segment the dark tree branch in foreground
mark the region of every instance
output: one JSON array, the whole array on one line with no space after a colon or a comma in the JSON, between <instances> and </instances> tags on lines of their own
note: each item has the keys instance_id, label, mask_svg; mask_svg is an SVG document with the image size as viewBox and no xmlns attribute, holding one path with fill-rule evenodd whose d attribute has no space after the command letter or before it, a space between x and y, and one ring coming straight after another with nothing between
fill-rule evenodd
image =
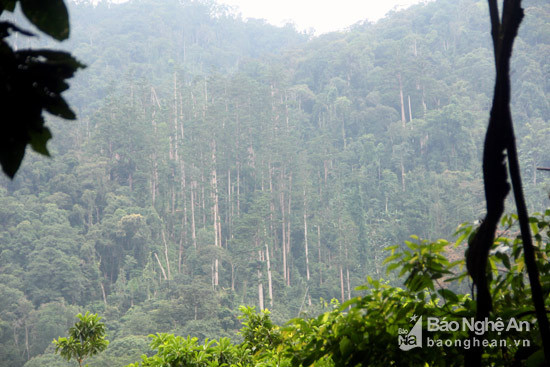
<instances>
[{"instance_id":1,"label":"dark tree branch in foreground","mask_svg":"<svg viewBox=\"0 0 550 367\"><path fill-rule=\"evenodd\" d=\"M484 186L487 205L487 216L470 243L466 260L468 270L477 288L477 304L476 319L481 320L488 316L492 308L492 301L487 282L487 261L490 249L493 243L497 226L504 210L504 202L509 190L506 171L505 152L508 156L509 170L518 213L526 266L530 282L532 295L543 344L546 361L550 360L550 331L547 317L545 312L543 295L536 266L534 252L528 219L528 214L524 199L510 108L510 86L509 69L513 43L523 17L523 11L520 0L504 0L501 21L499 17L497 0L488 0L490 13L496 70L496 78L493 102L485 141L483 159ZM469 350L466 356L466 366L481 366L482 347L477 347Z\"/></svg>"},{"instance_id":2,"label":"dark tree branch in foreground","mask_svg":"<svg viewBox=\"0 0 550 367\"><path fill-rule=\"evenodd\" d=\"M0 109L2 113L2 132L0 136L0 164L5 174L13 178L19 168L28 144L38 153L48 156L47 142L52 136L44 121L43 111L65 119L74 119L77 117L60 94L70 87L65 81L71 78L78 69L85 67L67 52L46 49L32 50L15 50L6 39L15 32L27 36L34 35L7 21L0 21ZM39 29L57 40L65 40L69 34L69 23L67 10L63 0L50 0L48 1L20 1L21 8L26 18ZM17 0L0 0L0 15L5 11L14 11Z\"/></svg>"}]
</instances>

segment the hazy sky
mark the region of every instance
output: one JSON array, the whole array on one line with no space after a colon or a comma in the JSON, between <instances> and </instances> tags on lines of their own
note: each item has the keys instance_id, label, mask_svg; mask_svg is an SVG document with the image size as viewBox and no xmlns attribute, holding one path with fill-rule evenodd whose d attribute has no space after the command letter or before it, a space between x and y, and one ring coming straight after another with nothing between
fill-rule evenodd
<instances>
[{"instance_id":1,"label":"hazy sky","mask_svg":"<svg viewBox=\"0 0 550 367\"><path fill-rule=\"evenodd\" d=\"M422 0L308 0L216 0L220 3L238 7L243 18L262 18L275 25L283 25L289 22L294 23L299 30L308 30L312 28L316 30L316 35L345 28L361 20L375 21L381 18L389 11L396 7L403 7L424 1Z\"/></svg>"}]
</instances>

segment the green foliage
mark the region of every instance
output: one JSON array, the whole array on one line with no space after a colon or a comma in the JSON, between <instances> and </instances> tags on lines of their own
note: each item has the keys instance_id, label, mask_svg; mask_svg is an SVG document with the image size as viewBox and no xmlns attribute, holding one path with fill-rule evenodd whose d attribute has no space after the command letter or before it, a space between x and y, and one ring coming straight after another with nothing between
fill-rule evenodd
<instances>
[{"instance_id":1,"label":"green foliage","mask_svg":"<svg viewBox=\"0 0 550 367\"><path fill-rule=\"evenodd\" d=\"M222 338L218 341L209 341L207 338L202 345L198 343L197 338L174 336L173 334L159 333L155 335L150 335L152 341L150 345L152 349L158 352L151 357L142 356L142 362L128 365L127 367L156 367L195 366L199 367L230 366L240 366L249 365L250 356L247 350L241 345L233 345L230 340L226 338Z\"/></svg>"},{"instance_id":2,"label":"green foliage","mask_svg":"<svg viewBox=\"0 0 550 367\"><path fill-rule=\"evenodd\" d=\"M261 354L267 352L271 352L276 349L282 343L281 335L279 327L273 324L269 316L270 312L266 309L262 310L258 313L255 311L255 307L248 307L242 306L238 308L242 314L239 318L242 320L242 327L240 333L243 337L246 345L253 353Z\"/></svg>"},{"instance_id":3,"label":"green foliage","mask_svg":"<svg viewBox=\"0 0 550 367\"><path fill-rule=\"evenodd\" d=\"M100 322L101 317L96 314L91 314L87 311L85 315L79 313L76 318L80 319L69 330L69 338L61 337L53 341L56 347L54 352L59 354L68 361L72 359L76 360L81 367L83 360L105 350L110 343L105 338L105 327L104 323Z\"/></svg>"},{"instance_id":4,"label":"green foliage","mask_svg":"<svg viewBox=\"0 0 550 367\"><path fill-rule=\"evenodd\" d=\"M213 1L144 0L120 3L79 1L65 2L71 15L71 36L63 46L90 68L71 80L71 88L63 93L80 119L70 125L55 117L46 121L53 137L47 146L55 160L28 153L14 180L0 179L0 349L0 366L18 367L42 354L45 366L52 351L44 347L73 323L68 319L82 309L103 315L111 344L105 352L85 361L99 367L127 364L145 352L147 335L156 332L198 337L197 345L227 336L238 345L245 337L239 333L238 305L254 305L260 311L260 294L271 314L258 313L249 337L262 364L306 360L299 350L324 341L306 333L284 343L287 327L277 327L292 318L328 311L317 299L338 299L340 305L359 296L372 297L372 306L399 312L393 299L415 302L431 301L432 294L449 305L460 305L470 285L446 281L465 275L448 255L463 252L442 241L461 222L479 218L484 209L483 187L478 167L492 89L493 65L486 0L438 0L397 12L374 24L357 24L347 31L317 37L242 18ZM528 10L513 56L514 109L529 208L536 211L546 207L550 175L535 168L548 165L548 92L548 1L525 0ZM503 284L498 308L510 303L525 310L529 286L521 277L503 272L508 262L515 273L522 271L521 258L496 251L492 279ZM347 338L327 339L331 352L320 359L326 364L353 360L348 347L356 343L352 329L335 322L335 328ZM25 37L17 11L4 39L20 51L28 45L36 51L52 47L51 37ZM420 237L394 249L390 282L355 291L365 280L386 277L383 262L388 244L402 243L413 232ZM372 319L365 327L378 354L377 338L390 342L394 335ZM361 329L356 301L334 315L335 320L357 312L349 324ZM73 117L37 90L24 94L51 102L49 114ZM278 340L276 348L267 348L266 334ZM47 60L49 70L56 72L56 61L47 54ZM399 75L404 99L405 124L402 119ZM16 1L0 1L7 11ZM290 343L298 351L286 355ZM379 320L397 319L382 313ZM386 353L399 359L395 349Z\"/></svg>"},{"instance_id":5,"label":"green foliage","mask_svg":"<svg viewBox=\"0 0 550 367\"><path fill-rule=\"evenodd\" d=\"M454 245L442 240L431 242L412 237L415 242L407 241L405 249L390 247L391 254L386 260L389 269L399 269L400 276L404 277L405 288L395 287L386 282L369 278L366 284L357 289L365 293L342 304L335 300L323 306L332 308L316 317L300 317L291 320L282 328L272 323L267 310L256 312L254 307L240 307L242 324L240 333L245 340L236 346L227 338L205 342L201 345L192 337L183 338L169 334L150 335L153 340L150 346L158 353L151 357L142 356L141 366L220 366L225 364L229 366L380 366L396 365L401 366L460 366L464 364L464 353L467 348L453 347L424 347L405 352L398 348L398 336L422 315L423 319L422 327L426 330L427 318L431 317L450 322L474 318L476 304L467 293L456 292L456 278L463 278L465 273L455 269L463 260L449 262L448 255L476 229L470 224L462 224L457 231L458 240ZM506 320L513 318L530 323L530 328L503 332L489 331L486 338L506 340L508 348L486 348L483 365L512 366L519 362L534 366L541 353L537 352L538 332L533 317L533 306L524 300L531 298L528 288L524 283L523 262L521 240L500 235L496 240L491 254L489 267L493 274L490 285L495 302L494 316ZM544 288L550 287L550 268L546 261L550 245L550 209L545 214L532 217L531 222L539 250L537 259ZM468 334L463 330L454 331L441 329L429 333L431 340L447 340L454 345L466 345ZM507 215L502 220L503 234L517 226L515 215ZM528 348L515 344L514 340L529 340L531 344ZM129 366L138 367L138 363Z\"/></svg>"},{"instance_id":6,"label":"green foliage","mask_svg":"<svg viewBox=\"0 0 550 367\"><path fill-rule=\"evenodd\" d=\"M453 291L458 286L453 281L465 278L466 272L456 272L455 265L463 264L464 260L450 262L447 258L449 248L460 244L464 239L469 238L476 228L470 224L462 224L457 231L458 240L454 246L443 240L432 242L420 240L414 235L415 244L406 240L407 249L391 247L391 254L386 260L389 269L400 269L400 276L404 276L406 289L391 286L383 282L369 279L367 285L360 287L367 295L352 299L343 305L312 319L293 319L287 329L285 342L290 343L289 353L295 366L316 364L320 361L330 360L336 365L382 366L395 364L401 366L434 365L463 366L464 349L456 348L422 348L404 352L397 348L398 330L410 328L409 319L415 315L424 317L424 330L426 330L426 317L436 317L442 320L461 322L462 318L474 318L476 305L469 295ZM534 309L530 301L530 291L525 278L521 239L504 235L517 226L517 215L503 216L501 235L495 240L488 267L491 272L490 287L494 302L493 316L507 320L513 318L531 323L529 330L505 332L501 335L491 331L487 338L505 339L510 349L486 348L483 365L513 365L518 361L532 363L540 357L538 333L533 317ZM537 261L544 290L550 288L550 268L546 259L550 246L550 209L543 214L531 217L530 222L537 244ZM432 339L444 339L463 343L469 336L462 331L437 331L429 334ZM513 340L530 340L530 348L515 345Z\"/></svg>"}]
</instances>

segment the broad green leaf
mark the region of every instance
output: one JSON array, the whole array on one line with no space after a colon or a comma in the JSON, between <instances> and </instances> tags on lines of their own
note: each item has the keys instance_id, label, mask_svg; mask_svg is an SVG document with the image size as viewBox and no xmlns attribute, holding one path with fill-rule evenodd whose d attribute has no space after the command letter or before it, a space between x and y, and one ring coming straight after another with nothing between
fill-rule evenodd
<instances>
[{"instance_id":1,"label":"broad green leaf","mask_svg":"<svg viewBox=\"0 0 550 367\"><path fill-rule=\"evenodd\" d=\"M344 336L341 340L339 344L340 353L344 356L344 358L348 356L353 348L352 342L350 340L347 336Z\"/></svg>"},{"instance_id":2,"label":"broad green leaf","mask_svg":"<svg viewBox=\"0 0 550 367\"><path fill-rule=\"evenodd\" d=\"M31 138L30 140L30 144L34 151L46 156L50 156L46 145L48 140L52 138L52 136L48 128L44 127L39 131L35 131L31 130L29 133Z\"/></svg>"},{"instance_id":3,"label":"broad green leaf","mask_svg":"<svg viewBox=\"0 0 550 367\"><path fill-rule=\"evenodd\" d=\"M441 296L447 300L452 302L455 303L459 302L459 300L456 294L450 290L446 289L439 289L438 292Z\"/></svg>"}]
</instances>

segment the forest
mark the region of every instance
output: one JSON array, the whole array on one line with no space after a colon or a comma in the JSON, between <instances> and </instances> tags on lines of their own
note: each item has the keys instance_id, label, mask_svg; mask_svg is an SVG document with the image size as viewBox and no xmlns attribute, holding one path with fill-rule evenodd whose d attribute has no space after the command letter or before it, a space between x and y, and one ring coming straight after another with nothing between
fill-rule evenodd
<instances>
[{"instance_id":1,"label":"forest","mask_svg":"<svg viewBox=\"0 0 550 367\"><path fill-rule=\"evenodd\" d=\"M11 36L10 43L19 49L31 47L63 48L86 66L71 79L65 97L78 117L74 122L47 115L46 122L54 137L48 142L49 158L28 150L15 178L0 176L0 365L8 367L77 366L56 354L56 343L78 320L75 315L99 314L109 343L105 350L85 360L91 367L126 366L218 366L463 365L462 351L454 348L422 348L403 353L397 345L399 329L410 328L410 316L456 317L473 316L472 282L465 273L464 250L485 212L482 155L495 78L489 9L486 0L435 0L392 12L377 22L358 22L345 31L315 36L289 25L277 28L260 19L243 19L230 8L210 0L133 0L120 4L67 1L72 35L61 44L48 37ZM550 292L550 173L536 167L550 167L550 4L545 0L523 0L525 15L515 42L511 65L512 111L525 192L543 290ZM489 263L494 314L535 322L525 272L513 201L509 198ZM483 358L486 365L538 365L540 339L536 326L525 332L505 336L510 340L529 338L530 348L491 349ZM2 17L27 26L21 14L2 13ZM440 331L439 338L464 339L465 334Z\"/></svg>"}]
</instances>

